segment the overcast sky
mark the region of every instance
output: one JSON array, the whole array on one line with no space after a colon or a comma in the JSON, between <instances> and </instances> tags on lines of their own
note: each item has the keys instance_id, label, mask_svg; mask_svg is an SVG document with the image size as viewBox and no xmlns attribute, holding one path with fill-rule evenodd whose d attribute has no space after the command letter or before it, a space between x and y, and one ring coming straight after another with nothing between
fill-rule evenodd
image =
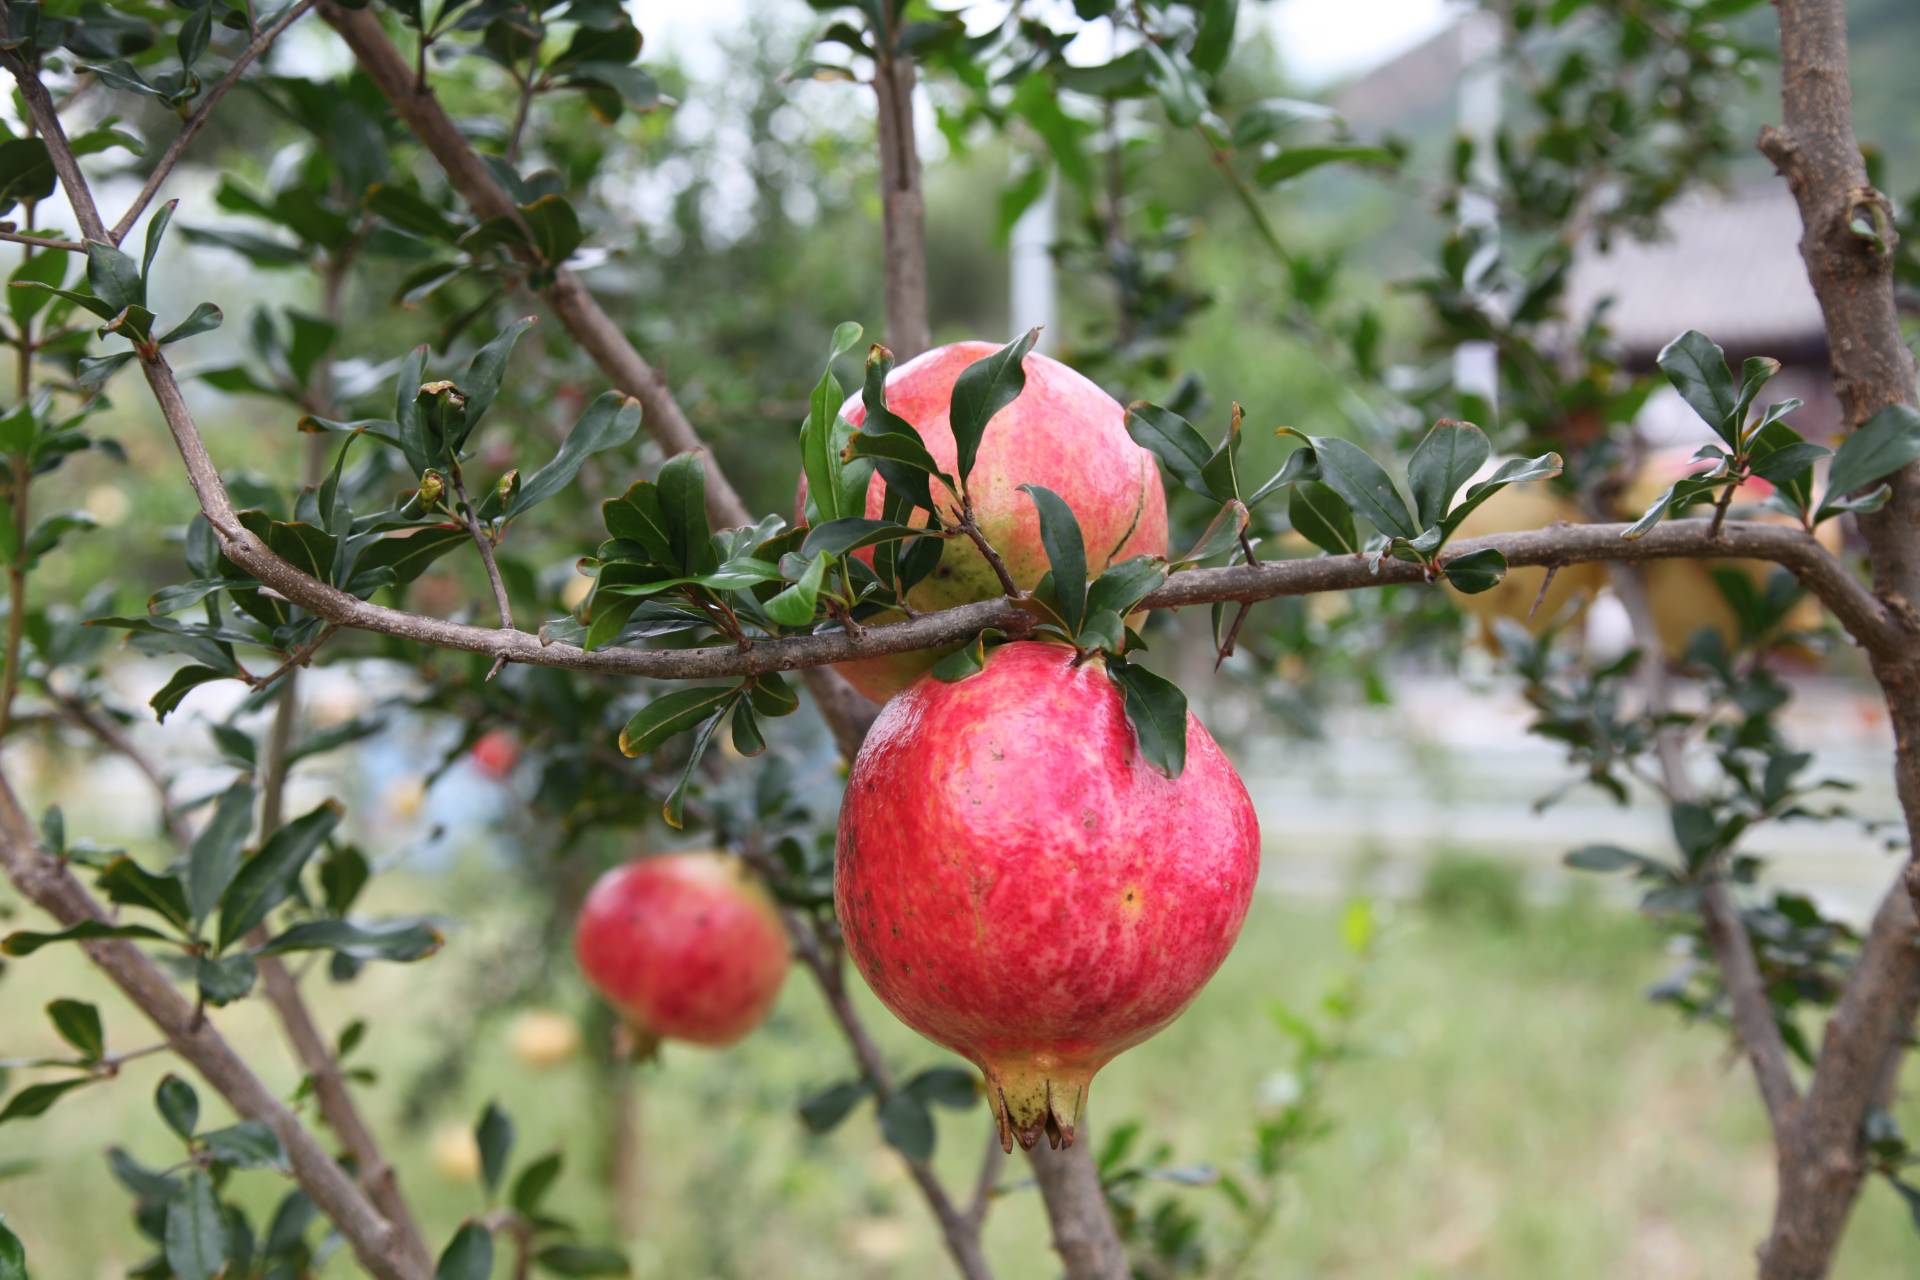
<instances>
[{"instance_id":1,"label":"overcast sky","mask_svg":"<svg viewBox=\"0 0 1920 1280\"><path fill-rule=\"evenodd\" d=\"M1242 20L1270 23L1291 69L1311 87L1381 62L1438 30L1458 7L1452 0L1278 0L1274 3L1242 4ZM715 34L741 21L755 0L705 0L691 5L681 0L635 0L631 7L641 28L656 48L680 50L698 67Z\"/></svg>"}]
</instances>

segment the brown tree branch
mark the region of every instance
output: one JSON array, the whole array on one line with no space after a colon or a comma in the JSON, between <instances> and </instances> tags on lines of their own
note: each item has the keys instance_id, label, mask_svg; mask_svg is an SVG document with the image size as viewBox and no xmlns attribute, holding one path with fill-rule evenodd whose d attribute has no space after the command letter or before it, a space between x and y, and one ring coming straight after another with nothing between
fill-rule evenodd
<instances>
[{"instance_id":1,"label":"brown tree branch","mask_svg":"<svg viewBox=\"0 0 1920 1280\"><path fill-rule=\"evenodd\" d=\"M1866 1171L1863 1128L1869 1109L1881 1103L1912 1033L1920 996L1920 949L1914 941L1920 899L1920 820L1920 645L1870 649L1873 668L1886 696L1895 737L1895 779L1910 838L1904 890L1898 881L1874 917L1852 977L1827 1023L1817 1069L1779 1151L1780 1191L1770 1235L1760 1255L1765 1280L1801 1280L1826 1275ZM1845 6L1841 0L1775 0L1780 24L1782 124L1762 131L1758 144L1788 182L1802 219L1801 253L1824 319L1835 388L1849 426L1856 428L1890 404L1916 404L1915 364L1900 332L1892 277L1893 237L1889 203L1870 183L1853 126ZM1920 464L1909 464L1891 477L1891 499L1879 513L1859 518L1878 595L1890 616L1909 627L1920 602Z\"/></svg>"},{"instance_id":2,"label":"brown tree branch","mask_svg":"<svg viewBox=\"0 0 1920 1280\"><path fill-rule=\"evenodd\" d=\"M921 169L914 130L913 103L915 72L911 57L894 51L894 31L875 31L874 38L882 50L875 62L873 88L876 96L882 206L887 343L903 363L931 347Z\"/></svg>"},{"instance_id":3,"label":"brown tree branch","mask_svg":"<svg viewBox=\"0 0 1920 1280\"><path fill-rule=\"evenodd\" d=\"M379 1280L428 1280L432 1269L417 1265L401 1251L394 1226L374 1208L360 1189L292 1113L252 1071L210 1021L187 1001L146 954L123 939L100 939L79 943L94 963L164 1035L170 1047L231 1105L239 1116L264 1124L276 1134L297 1181L348 1243L361 1267ZM0 775L0 867L19 892L64 926L108 918L102 907L61 862L39 851L30 825L5 777Z\"/></svg>"},{"instance_id":4,"label":"brown tree branch","mask_svg":"<svg viewBox=\"0 0 1920 1280\"><path fill-rule=\"evenodd\" d=\"M237 57L225 75L209 90L196 111L186 122L162 155L140 191L110 232L111 243L116 246L122 242L151 202L165 180L184 155L193 138L205 124L221 100L239 81L247 70L279 37L284 31L313 8L318 0L298 0L265 29L259 31Z\"/></svg>"},{"instance_id":5,"label":"brown tree branch","mask_svg":"<svg viewBox=\"0 0 1920 1280\"><path fill-rule=\"evenodd\" d=\"M85 252L85 245L79 242L50 237L37 236L0 229L0 241L20 244L31 247L70 252Z\"/></svg>"},{"instance_id":6,"label":"brown tree branch","mask_svg":"<svg viewBox=\"0 0 1920 1280\"><path fill-rule=\"evenodd\" d=\"M492 539L480 525L465 487L461 472L457 464L451 470L451 481L465 527L479 552L495 601L502 628L511 631L514 626L510 599L496 560ZM508 660L503 656L499 656L488 672L485 680L492 681Z\"/></svg>"}]
</instances>

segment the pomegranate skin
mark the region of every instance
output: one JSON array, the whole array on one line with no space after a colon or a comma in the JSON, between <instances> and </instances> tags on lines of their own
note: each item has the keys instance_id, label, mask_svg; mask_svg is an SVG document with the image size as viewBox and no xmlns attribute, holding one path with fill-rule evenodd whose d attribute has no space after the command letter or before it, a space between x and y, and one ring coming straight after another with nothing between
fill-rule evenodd
<instances>
[{"instance_id":1,"label":"pomegranate skin","mask_svg":"<svg viewBox=\"0 0 1920 1280\"><path fill-rule=\"evenodd\" d=\"M1037 509L1020 487L1031 482L1055 491L1072 508L1081 526L1091 573L1136 555L1166 556L1168 535L1166 500L1154 458L1127 435L1124 408L1096 384L1068 366L1045 355L1029 354L1021 364L1027 381L1020 395L990 420L969 478L977 523L1022 590L1031 590L1050 566L1040 539ZM968 341L933 349L895 368L887 379L888 408L916 428L934 458L949 475L957 474L957 448L949 422L952 387L964 369L999 349L992 342ZM938 567L909 592L908 601L916 611L929 612L1000 595L999 580L971 541L955 538L946 544ZM837 667L865 696L882 703L931 665L935 656L919 653L858 660ZM876 474L868 490L866 515L881 517L885 481ZM857 427L864 421L865 405L858 391L841 406L840 415ZM932 485L944 519L959 515L937 480ZM871 549L855 553L872 563Z\"/></svg>"},{"instance_id":2,"label":"pomegranate skin","mask_svg":"<svg viewBox=\"0 0 1920 1280\"><path fill-rule=\"evenodd\" d=\"M763 1020L779 994L790 960L788 941L772 899L735 858L719 852L690 852L642 858L608 871L597 881L580 910L575 933L575 956L585 977L630 1022L645 1047L662 1038L720 1047L739 1040Z\"/></svg>"},{"instance_id":3,"label":"pomegranate skin","mask_svg":"<svg viewBox=\"0 0 1920 1280\"><path fill-rule=\"evenodd\" d=\"M973 1061L984 1073L1003 1143L1070 1145L1093 1074L1119 1053L1153 1035L1182 1013L1227 956L1243 923L1258 873L1260 845L1256 815L1240 778L1204 728L1189 715L1187 767L1177 780L1156 772L1139 753L1119 694L1095 659L1074 668L1071 648L1023 641L993 650L982 673L951 685L925 676L886 704L852 768L839 825L835 903L850 955L882 1002L910 1027Z\"/></svg>"}]
</instances>

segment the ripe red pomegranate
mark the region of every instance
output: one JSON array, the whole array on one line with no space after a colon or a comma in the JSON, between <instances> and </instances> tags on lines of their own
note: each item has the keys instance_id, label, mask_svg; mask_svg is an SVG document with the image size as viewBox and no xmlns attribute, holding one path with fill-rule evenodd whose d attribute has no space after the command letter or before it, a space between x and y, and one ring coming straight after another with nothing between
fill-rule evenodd
<instances>
[{"instance_id":1,"label":"ripe red pomegranate","mask_svg":"<svg viewBox=\"0 0 1920 1280\"><path fill-rule=\"evenodd\" d=\"M1035 504L1018 487L1031 482L1051 489L1069 504L1081 525L1091 573L1135 555L1166 555L1168 534L1165 496L1153 456L1127 436L1124 408L1092 381L1051 357L1030 353L1023 362L1025 389L988 425L969 479L977 523L1022 589L1031 589L1048 569ZM948 474L955 474L958 453L948 418L953 384L967 367L997 350L993 343L969 341L934 349L896 368L887 379L888 408L915 427L935 459ZM996 575L969 540L948 541L938 567L909 592L909 603L922 613L993 597L1002 591ZM914 653L843 663L839 669L868 698L883 702L929 666L936 655ZM876 474L869 488L866 515L878 519L883 509L884 481ZM856 426L864 421L865 407L858 391L841 407L841 415ZM941 502L943 519L959 515L950 502ZM936 499L946 496L935 481ZM871 550L856 553L871 562Z\"/></svg>"},{"instance_id":2,"label":"ripe red pomegranate","mask_svg":"<svg viewBox=\"0 0 1920 1280\"><path fill-rule=\"evenodd\" d=\"M1230 952L1248 908L1260 861L1257 818L1239 776L1198 721L1189 716L1187 767L1177 780L1160 774L1138 753L1121 695L1094 660L1075 667L1071 648L1023 641L992 651L983 672L954 684L923 677L886 705L853 766L839 824L836 905L850 954L880 999L909 1026L970 1059L984 1071L1004 1146L1031 1147L1044 1131L1054 1146L1071 1144L1092 1076L1118 1053L1151 1037L1182 1012Z\"/></svg>"},{"instance_id":3,"label":"ripe red pomegranate","mask_svg":"<svg viewBox=\"0 0 1920 1280\"><path fill-rule=\"evenodd\" d=\"M471 750L472 763L485 776L496 781L502 780L511 774L518 760L519 750L517 739L508 730L489 730L477 740Z\"/></svg>"},{"instance_id":4,"label":"ripe red pomegranate","mask_svg":"<svg viewBox=\"0 0 1920 1280\"><path fill-rule=\"evenodd\" d=\"M771 898L735 858L719 852L692 852L641 858L605 873L594 886L578 914L575 955L588 981L629 1020L645 1048L663 1037L718 1047L736 1042L764 1020L779 992L789 965L789 942Z\"/></svg>"}]
</instances>

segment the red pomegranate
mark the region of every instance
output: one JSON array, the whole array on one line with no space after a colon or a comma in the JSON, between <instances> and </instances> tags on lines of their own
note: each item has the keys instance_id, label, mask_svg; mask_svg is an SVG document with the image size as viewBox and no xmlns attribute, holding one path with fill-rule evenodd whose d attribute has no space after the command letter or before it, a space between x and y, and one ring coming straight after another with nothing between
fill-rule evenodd
<instances>
[{"instance_id":1,"label":"red pomegranate","mask_svg":"<svg viewBox=\"0 0 1920 1280\"><path fill-rule=\"evenodd\" d=\"M836 905L850 954L880 999L909 1026L972 1060L985 1074L1003 1145L1033 1146L1043 1131L1055 1147L1071 1143L1093 1074L1117 1054L1157 1033L1183 1011L1230 952L1250 903L1260 860L1257 818L1239 776L1198 721L1189 716L1187 767L1176 780L1157 772L1138 752L1121 696L1096 660L1078 665L1065 646L1021 641L992 651L983 672L953 684L922 677L886 705L853 765L839 824Z\"/></svg>"},{"instance_id":2,"label":"red pomegranate","mask_svg":"<svg viewBox=\"0 0 1920 1280\"><path fill-rule=\"evenodd\" d=\"M574 953L587 980L628 1019L646 1048L663 1037L719 1047L739 1040L763 1020L777 998L789 965L789 942L771 898L735 857L716 852L687 852L636 859L601 876L578 913Z\"/></svg>"},{"instance_id":3,"label":"red pomegranate","mask_svg":"<svg viewBox=\"0 0 1920 1280\"><path fill-rule=\"evenodd\" d=\"M517 739L509 731L496 729L484 733L475 743L471 751L472 764L485 776L496 781L503 780L511 774L518 760L519 750Z\"/></svg>"},{"instance_id":4,"label":"red pomegranate","mask_svg":"<svg viewBox=\"0 0 1920 1280\"><path fill-rule=\"evenodd\" d=\"M990 421L969 478L977 523L1022 589L1031 589L1050 566L1041 542L1036 507L1019 486L1030 483L1050 488L1069 504L1081 525L1091 573L1135 555L1166 555L1168 534L1165 496L1153 457L1126 434L1124 408L1092 381L1051 357L1030 353L1022 363L1026 379L1022 393ZM934 349L896 368L887 379L888 408L914 426L936 460L951 475L957 467L957 449L948 420L952 387L962 371L997 350L993 343L969 341ZM922 613L989 598L1002 591L995 573L969 540L948 541L938 567L909 592L909 603ZM876 702L885 701L931 664L935 655L916 653L861 660L839 668L860 691ZM876 474L869 488L866 515L878 519L883 509L884 481ZM841 407L841 415L856 426L864 421L865 405L857 392ZM958 517L950 502L942 502L942 517ZM935 481L936 499L945 492ZM871 563L871 551L858 552Z\"/></svg>"}]
</instances>

